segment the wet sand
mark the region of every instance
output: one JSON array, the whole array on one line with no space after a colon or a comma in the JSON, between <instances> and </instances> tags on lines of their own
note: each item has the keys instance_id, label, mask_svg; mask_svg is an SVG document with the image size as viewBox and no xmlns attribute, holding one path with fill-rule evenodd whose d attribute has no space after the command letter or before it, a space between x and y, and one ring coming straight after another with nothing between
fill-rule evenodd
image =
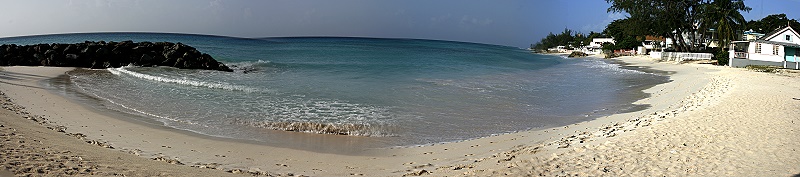
<instances>
[{"instance_id":1,"label":"wet sand","mask_svg":"<svg viewBox=\"0 0 800 177\"><path fill-rule=\"evenodd\" d=\"M341 154L267 146L255 143L206 136L146 123L138 123L88 108L42 88L40 82L67 72L73 68L21 67L4 67L0 73L0 90L14 103L3 100L4 109L0 116L3 141L2 146L7 154L40 154L42 159L67 159L57 163L82 164L90 171L65 165L54 165L40 170L37 163L54 161L32 159L27 156L2 155L2 166L17 174L71 174L70 168L80 174L101 174L195 176L217 176L237 173L306 176L391 176L428 175L432 176L563 175L568 174L603 175L742 175L763 174L784 176L800 173L800 158L795 151L800 145L800 137L793 122L800 122L795 110L800 110L800 101L791 99L800 97L798 78L708 65L659 63L640 57L622 57L621 61L628 63L630 67L644 67L671 73L671 82L644 90L652 96L635 103L651 105L648 109L604 117L563 127L501 135L459 142L416 147L373 149L355 153ZM41 134L41 138L27 134Z\"/></svg>"}]
</instances>

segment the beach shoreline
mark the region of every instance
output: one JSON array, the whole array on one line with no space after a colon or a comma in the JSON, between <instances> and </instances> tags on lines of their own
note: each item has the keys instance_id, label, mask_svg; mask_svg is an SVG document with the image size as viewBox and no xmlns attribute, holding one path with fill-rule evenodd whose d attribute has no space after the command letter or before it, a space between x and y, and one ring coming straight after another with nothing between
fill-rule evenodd
<instances>
[{"instance_id":1,"label":"beach shoreline","mask_svg":"<svg viewBox=\"0 0 800 177\"><path fill-rule=\"evenodd\" d=\"M42 80L57 77L72 68L17 67L3 67L3 84L0 90L13 100L14 105L23 106L25 110L17 110L16 115L26 111L31 115L40 115L56 127L63 126L64 130L57 129L51 133L60 134L83 135L90 143L78 141L69 143L109 146L115 148L104 151L129 153L131 157L158 163L184 164L171 166L187 167L179 170L200 171L196 168L216 168L215 172L247 173L256 174L326 176L348 176L352 175L375 176L431 175L437 176L480 175L504 173L509 174L515 167L524 166L520 160L548 157L552 154L580 154L577 149L601 145L609 139L630 136L637 129L650 129L635 123L666 124L670 121L653 121L671 110L682 109L690 114L695 110L706 110L708 105L688 106L698 99L693 96L706 90L729 86L731 77L718 78L720 70L741 74L746 71L713 66L691 65L681 65L654 62L645 57L625 57L620 59L631 67L646 67L651 69L674 73L670 75L671 82L654 86L645 90L651 96L634 103L651 105L643 110L612 115L563 127L550 128L541 130L517 132L463 141L412 147L377 149L366 150L357 154L334 154L267 146L177 132L166 127L159 128L152 125L137 124L90 110L61 96L37 87ZM727 93L707 92L705 97L720 97ZM655 112L656 118L648 121L642 119L632 122L628 120L651 116ZM23 116L3 115L4 120L19 119ZM538 168L537 164L526 163ZM180 176L185 174L168 173ZM127 171L116 171L123 174Z\"/></svg>"}]
</instances>

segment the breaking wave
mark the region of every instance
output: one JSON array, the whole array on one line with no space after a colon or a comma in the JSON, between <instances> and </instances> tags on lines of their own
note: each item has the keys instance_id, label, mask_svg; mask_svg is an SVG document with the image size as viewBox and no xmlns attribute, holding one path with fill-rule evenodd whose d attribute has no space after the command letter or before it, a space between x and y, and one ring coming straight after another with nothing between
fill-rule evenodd
<instances>
[{"instance_id":1,"label":"breaking wave","mask_svg":"<svg viewBox=\"0 0 800 177\"><path fill-rule=\"evenodd\" d=\"M280 64L269 61L262 60L258 60L256 61L246 61L234 63L230 63L230 68L234 70L234 72L248 74L246 73L260 72L264 70L268 70L277 68L285 65L281 64Z\"/></svg>"},{"instance_id":2,"label":"breaking wave","mask_svg":"<svg viewBox=\"0 0 800 177\"><path fill-rule=\"evenodd\" d=\"M583 62L576 64L581 66L585 66L588 68L597 68L606 70L620 73L633 74L652 74L646 72L635 70L622 68L619 64L608 63L603 61L593 60L586 60L589 62Z\"/></svg>"},{"instance_id":3,"label":"breaking wave","mask_svg":"<svg viewBox=\"0 0 800 177\"><path fill-rule=\"evenodd\" d=\"M219 89L235 91L254 92L260 91L260 89L252 88L246 86L236 85L225 83L206 82L202 81L197 81L186 79L177 79L150 75L127 70L128 67L122 67L120 68L108 68L107 70L113 74L116 75L126 74L134 77L149 80L167 83L171 83L192 86L199 87L203 87L215 89Z\"/></svg>"}]
</instances>

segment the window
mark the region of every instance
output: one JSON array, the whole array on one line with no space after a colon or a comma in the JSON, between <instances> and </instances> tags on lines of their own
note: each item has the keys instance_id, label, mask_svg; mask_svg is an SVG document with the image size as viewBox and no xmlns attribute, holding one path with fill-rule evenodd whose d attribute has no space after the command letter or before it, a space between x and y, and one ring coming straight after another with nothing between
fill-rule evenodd
<instances>
[{"instance_id":1,"label":"window","mask_svg":"<svg viewBox=\"0 0 800 177\"><path fill-rule=\"evenodd\" d=\"M789 35L785 35L786 42L787 41L792 41L791 38L791 36Z\"/></svg>"},{"instance_id":2,"label":"window","mask_svg":"<svg viewBox=\"0 0 800 177\"><path fill-rule=\"evenodd\" d=\"M778 55L779 51L779 45L773 45L773 55Z\"/></svg>"},{"instance_id":3,"label":"window","mask_svg":"<svg viewBox=\"0 0 800 177\"><path fill-rule=\"evenodd\" d=\"M761 44L760 43L756 43L756 46L755 53L763 53L761 49Z\"/></svg>"}]
</instances>

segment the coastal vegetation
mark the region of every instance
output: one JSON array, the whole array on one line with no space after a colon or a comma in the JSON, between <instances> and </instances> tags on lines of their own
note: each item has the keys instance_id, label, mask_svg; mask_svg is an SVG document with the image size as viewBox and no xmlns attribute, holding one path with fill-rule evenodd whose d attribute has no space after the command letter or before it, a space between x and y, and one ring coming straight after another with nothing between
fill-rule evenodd
<instances>
[{"instance_id":1,"label":"coastal vegetation","mask_svg":"<svg viewBox=\"0 0 800 177\"><path fill-rule=\"evenodd\" d=\"M627 19L631 21L631 27L636 28L635 32L640 33L637 35L643 35L660 36L674 40L674 51L689 52L704 51L705 47L704 43L706 38L711 37L723 42L733 40L737 31L741 31L745 23L744 18L740 12L748 12L752 9L746 6L743 1L739 0L605 0L612 5L608 8L608 12L622 13L626 13L630 15ZM710 31L710 36L707 36Z\"/></svg>"},{"instance_id":2,"label":"coastal vegetation","mask_svg":"<svg viewBox=\"0 0 800 177\"><path fill-rule=\"evenodd\" d=\"M611 22L606 28L603 32L604 34L615 39L615 43L607 43L603 44L603 50L611 51L621 49L631 49L641 45L643 38L644 37L639 34L643 34L640 29L644 29L636 27L637 23L629 19L619 19Z\"/></svg>"},{"instance_id":3,"label":"coastal vegetation","mask_svg":"<svg viewBox=\"0 0 800 177\"><path fill-rule=\"evenodd\" d=\"M796 19L791 19L787 18L786 14L773 14L765 17L759 20L752 20L748 21L745 25L744 30L752 30L759 33L768 33L774 30L784 27L788 24L794 29L800 29L800 22Z\"/></svg>"},{"instance_id":4,"label":"coastal vegetation","mask_svg":"<svg viewBox=\"0 0 800 177\"><path fill-rule=\"evenodd\" d=\"M741 32L746 22L746 21L739 11L749 11L752 9L744 5L743 1L715 0L712 2L701 5L701 17L699 29L704 30L712 30L716 31L712 35L712 39L718 39L719 47L720 52L724 52L726 47L734 40L738 38L737 36L741 36L740 32ZM727 54L725 58L727 59Z\"/></svg>"},{"instance_id":5,"label":"coastal vegetation","mask_svg":"<svg viewBox=\"0 0 800 177\"><path fill-rule=\"evenodd\" d=\"M588 34L588 35L565 28L563 32L558 34L554 34L551 32L544 38L535 44L531 45L531 49L538 50L545 50L558 46L564 46L568 48L579 47L584 46L590 44L593 38L600 37L605 37L604 33L597 33L593 31Z\"/></svg>"},{"instance_id":6,"label":"coastal vegetation","mask_svg":"<svg viewBox=\"0 0 800 177\"><path fill-rule=\"evenodd\" d=\"M542 51L558 46L564 46L568 49L582 47L589 44L596 37L610 37L614 39L615 43L604 43L602 47L603 51L610 51L622 49L634 49L639 46L649 37L661 38L673 42L664 47L664 51L713 53L718 64L727 64L728 57L727 48L734 40L740 40L745 30L750 30L760 33L767 33L778 28L790 25L800 30L800 23L795 19L788 19L785 14L772 14L760 20L746 21L741 12L748 12L753 9L747 6L741 0L606 0L610 5L608 12L627 14L627 18L611 21L601 33L591 32L589 36L567 29L559 34L550 34L537 43L530 47L535 50Z\"/></svg>"}]
</instances>

